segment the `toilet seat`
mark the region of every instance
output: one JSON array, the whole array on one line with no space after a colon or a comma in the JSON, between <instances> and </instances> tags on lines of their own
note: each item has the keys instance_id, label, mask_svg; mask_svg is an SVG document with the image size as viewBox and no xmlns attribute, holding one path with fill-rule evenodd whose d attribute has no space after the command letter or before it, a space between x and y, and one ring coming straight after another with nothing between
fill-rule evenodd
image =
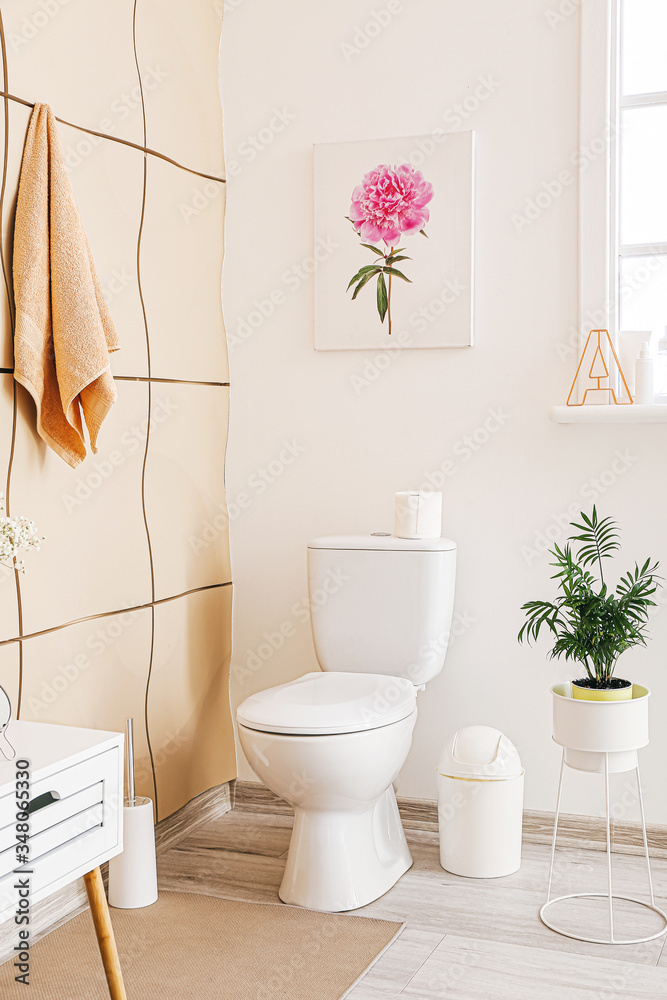
<instances>
[{"instance_id":1,"label":"toilet seat","mask_svg":"<svg viewBox=\"0 0 667 1000\"><path fill-rule=\"evenodd\" d=\"M374 674L318 671L306 674L294 681L258 692L244 700L237 710L237 722L248 728L269 733L281 733L289 735L322 735L352 733L377 729L405 719L416 710L416 688L407 678Z\"/></svg>"}]
</instances>

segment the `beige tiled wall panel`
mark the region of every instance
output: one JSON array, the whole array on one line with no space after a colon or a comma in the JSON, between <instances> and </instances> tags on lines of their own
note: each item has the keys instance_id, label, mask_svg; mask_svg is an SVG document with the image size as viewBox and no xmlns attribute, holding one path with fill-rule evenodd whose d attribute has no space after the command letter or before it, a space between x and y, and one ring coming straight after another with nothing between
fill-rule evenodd
<instances>
[{"instance_id":1,"label":"beige tiled wall panel","mask_svg":"<svg viewBox=\"0 0 667 1000\"><path fill-rule=\"evenodd\" d=\"M231 611L231 586L193 594L156 607L154 663L148 709L149 727L153 737L153 752L156 769L160 815L168 815L178 807L183 794L189 799L229 778L229 761L234 759L234 745L228 694L230 634L227 624Z\"/></svg>"},{"instance_id":2,"label":"beige tiled wall panel","mask_svg":"<svg viewBox=\"0 0 667 1000\"><path fill-rule=\"evenodd\" d=\"M137 49L140 65L144 68L147 115L147 140L149 147L159 150L179 162L215 176L222 176L223 163L222 121L221 106L218 97L218 69L217 64L222 14L222 0L208 0L204 3L185 3L181 0L140 0L137 13Z\"/></svg>"},{"instance_id":3,"label":"beige tiled wall panel","mask_svg":"<svg viewBox=\"0 0 667 1000\"><path fill-rule=\"evenodd\" d=\"M0 493L9 478L11 509L34 519L45 538L40 553L31 553L18 591L13 573L0 569L0 680L24 719L121 731L126 716L135 718L138 790L158 797L158 816L163 818L200 792L236 775L228 691L231 595L224 475L229 389L219 287L223 247L224 185L199 174L221 175L223 161L217 62L221 6L206 0L136 0L137 59L144 84L147 143L133 45L135 0L14 1L0 4L8 57L9 92L20 99L49 103L58 118L72 186L123 349L111 359L119 397L101 431L98 450L73 471L46 446L36 432L34 403L21 387L14 407L12 371L0 373ZM5 261L11 278L13 223L22 152L31 109L9 99L9 126L1 232ZM10 312L3 280L0 287L0 367L11 370L13 358ZM85 128L105 132L105 139L88 135Z\"/></svg>"},{"instance_id":4,"label":"beige tiled wall panel","mask_svg":"<svg viewBox=\"0 0 667 1000\"><path fill-rule=\"evenodd\" d=\"M143 152L126 145L89 136L76 129L61 125L59 129L69 169L69 176L106 299L117 327L123 332L122 349L114 359L114 374L147 375L147 353L144 321L137 279L137 241L141 222L143 185ZM2 222L6 261L11 279L13 228L17 190L16 179L19 175L25 137L31 109L11 102L9 123L8 178ZM2 294L2 327L0 345L0 366L7 367L12 365L11 327L8 321L7 298Z\"/></svg>"},{"instance_id":5,"label":"beige tiled wall panel","mask_svg":"<svg viewBox=\"0 0 667 1000\"><path fill-rule=\"evenodd\" d=\"M66 3L61 0L10 0L1 4L6 36L10 93L30 101L50 104L59 117L90 129L121 137L138 143L142 143L142 113L132 41L133 0L70 0ZM195 18L199 2L188 4Z\"/></svg>"},{"instance_id":6,"label":"beige tiled wall panel","mask_svg":"<svg viewBox=\"0 0 667 1000\"><path fill-rule=\"evenodd\" d=\"M8 141L6 178L2 217L0 221L2 228L2 247L5 260L6 276L11 289L12 277L12 251L14 218L18 188L16 181L19 175L25 136L29 120L31 109L12 103L9 107L9 119L6 123L3 114L0 126L3 146L6 132ZM0 366L5 368L13 366L12 328L10 319L9 298L5 292L5 277L0 275Z\"/></svg>"},{"instance_id":7,"label":"beige tiled wall panel","mask_svg":"<svg viewBox=\"0 0 667 1000\"><path fill-rule=\"evenodd\" d=\"M141 224L143 184L143 153L123 144L95 138L61 125L59 129L70 165L69 176L105 297L118 330L122 332L122 349L113 358L114 375L148 375L147 352L144 320L137 278L137 241Z\"/></svg>"},{"instance_id":8,"label":"beige tiled wall panel","mask_svg":"<svg viewBox=\"0 0 667 1000\"><path fill-rule=\"evenodd\" d=\"M18 630L18 612L15 585L15 575L12 570L0 565L0 638L15 636ZM7 470L11 448L12 430L12 423L13 378L9 374L0 374L0 470ZM5 494L6 484L4 478L0 480L0 493ZM32 554L38 556L37 552Z\"/></svg>"},{"instance_id":9,"label":"beige tiled wall panel","mask_svg":"<svg viewBox=\"0 0 667 1000\"><path fill-rule=\"evenodd\" d=\"M21 717L29 720L115 731L123 730L125 717L134 717L136 751L138 770L143 775L142 794L153 794L145 762L148 754L144 718L144 709L151 641L151 608L119 615L98 618L32 638L24 641L24 679Z\"/></svg>"},{"instance_id":10,"label":"beige tiled wall panel","mask_svg":"<svg viewBox=\"0 0 667 1000\"><path fill-rule=\"evenodd\" d=\"M86 616L145 604L151 600L150 566L141 499L142 464L146 438L148 387L144 382L119 382L117 402L103 426L97 455L88 457L75 471L69 468L34 432L34 408L24 389L19 389L22 400L17 428L15 467L12 483L12 502L16 511L29 512L46 539L37 558L32 558L23 581L24 629L27 634Z\"/></svg>"},{"instance_id":11,"label":"beige tiled wall panel","mask_svg":"<svg viewBox=\"0 0 667 1000\"><path fill-rule=\"evenodd\" d=\"M151 337L151 357L153 374L158 377L220 382L229 381L225 339L219 336L222 320L220 287L223 241L224 185L203 179L155 158L149 158L148 165L146 208L142 241L142 286Z\"/></svg>"},{"instance_id":12,"label":"beige tiled wall panel","mask_svg":"<svg viewBox=\"0 0 667 1000\"><path fill-rule=\"evenodd\" d=\"M19 642L13 642L0 647L0 684L8 694L15 714L18 702L19 682ZM4 586L0 586L0 592L3 596L0 599L4 601Z\"/></svg>"},{"instance_id":13,"label":"beige tiled wall panel","mask_svg":"<svg viewBox=\"0 0 667 1000\"><path fill-rule=\"evenodd\" d=\"M159 383L154 386L151 441L146 468L146 506L151 532L156 595L159 599L231 578L228 543L228 522L225 499L223 441L226 433L229 390L225 387Z\"/></svg>"}]
</instances>

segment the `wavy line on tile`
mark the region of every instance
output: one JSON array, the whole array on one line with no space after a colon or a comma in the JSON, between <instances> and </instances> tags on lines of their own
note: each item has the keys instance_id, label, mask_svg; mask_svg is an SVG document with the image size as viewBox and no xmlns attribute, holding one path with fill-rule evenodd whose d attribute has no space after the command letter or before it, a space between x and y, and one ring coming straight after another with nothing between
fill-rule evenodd
<instances>
[{"instance_id":1,"label":"wavy line on tile","mask_svg":"<svg viewBox=\"0 0 667 1000\"><path fill-rule=\"evenodd\" d=\"M199 587L190 589L181 593L164 598L158 599L152 603L156 607L193 594L203 592L228 586L232 586L232 580L218 583L206 585Z\"/></svg>"},{"instance_id":2,"label":"wavy line on tile","mask_svg":"<svg viewBox=\"0 0 667 1000\"><path fill-rule=\"evenodd\" d=\"M189 167L158 151L148 147L144 142L143 146L126 139L93 130L65 120L56 116L56 122L94 136L125 145L161 159L185 171L206 179L225 184L226 179ZM2 95L6 100L10 100L30 108L34 108L34 103L7 92L7 86ZM146 138L144 131L144 139Z\"/></svg>"},{"instance_id":3,"label":"wavy line on tile","mask_svg":"<svg viewBox=\"0 0 667 1000\"><path fill-rule=\"evenodd\" d=\"M0 640L0 647L13 643L25 641L60 631L67 628L90 621L94 621L111 617L143 611L196 594L232 586L232 580L189 589L183 592L140 605L103 612L81 617L55 626L3 640Z\"/></svg>"},{"instance_id":4,"label":"wavy line on tile","mask_svg":"<svg viewBox=\"0 0 667 1000\"><path fill-rule=\"evenodd\" d=\"M192 380L179 379L151 376L140 376L114 375L114 381L151 382L169 384L206 386L217 387L230 387L230 382ZM0 368L0 374L8 374L13 375L14 368Z\"/></svg>"},{"instance_id":5,"label":"wavy line on tile","mask_svg":"<svg viewBox=\"0 0 667 1000\"><path fill-rule=\"evenodd\" d=\"M230 382L224 382L191 380L175 379L158 377L123 376L118 375L114 376L114 381L125 381L148 382L170 384L206 386L217 387L230 387Z\"/></svg>"},{"instance_id":6,"label":"wavy line on tile","mask_svg":"<svg viewBox=\"0 0 667 1000\"><path fill-rule=\"evenodd\" d=\"M8 89L8 62L3 17L0 9L0 44L3 68L4 110L4 146L2 180L0 190L0 257L6 293L11 335L13 346L15 323L13 298L6 259L4 235L4 212L8 167L9 135L9 108L6 93ZM18 671L18 695L16 717L20 718L23 686L23 609L19 571L14 569L17 606L17 619L19 634L17 640L19 644ZM12 429L5 490L5 513L10 516L10 503L11 484L14 461L17 425L18 399L17 383L13 380L12 423Z\"/></svg>"},{"instance_id":7,"label":"wavy line on tile","mask_svg":"<svg viewBox=\"0 0 667 1000\"><path fill-rule=\"evenodd\" d=\"M17 615L19 650L19 663L18 694L16 714L16 718L19 719L21 710L23 689L23 609L20 576L18 569L14 569L17 604ZM13 386L13 407L11 443L6 483L5 502L6 515L10 517L10 502L11 482L14 463L17 423L18 401L18 386L15 380Z\"/></svg>"},{"instance_id":8,"label":"wavy line on tile","mask_svg":"<svg viewBox=\"0 0 667 1000\"><path fill-rule=\"evenodd\" d=\"M220 332L225 347L228 369L228 377L232 378L229 368L229 346L226 327L222 288L222 275L224 266L226 250L226 244L223 238L221 246L219 287L220 317ZM231 383L227 398L226 431L225 436L223 456L227 455L229 445L230 429ZM223 463L223 488L227 497L227 464L225 459ZM226 219L227 202L225 194L222 210L223 216L222 220L223 232ZM227 523L226 540L227 554L230 555L230 544L229 521ZM224 118L222 102L222 93L218 87L218 97L220 105L220 110ZM225 156L224 135L223 137L223 161ZM231 620L228 625L231 627Z\"/></svg>"},{"instance_id":9,"label":"wavy line on tile","mask_svg":"<svg viewBox=\"0 0 667 1000\"><path fill-rule=\"evenodd\" d=\"M150 685L154 660L155 634L155 574L151 538L146 505L146 472L151 432L152 395L150 338L147 315L141 280L141 253L143 230L145 219L147 184L147 152L143 153L143 182L141 216L137 241L137 254L136 259L138 292L140 299L144 324L146 341L148 382L148 408L146 424L146 436L141 479L141 498L143 517L149 556L151 581L151 642L148 668L145 689L144 712L145 731L153 781L155 809L155 819L159 820L158 792L155 766L149 728L149 714L148 709ZM137 26L137 10L138 0L134 0L132 30L134 60L137 74L142 113L143 141L145 151L147 144L147 128L145 98L138 57L136 32Z\"/></svg>"}]
</instances>

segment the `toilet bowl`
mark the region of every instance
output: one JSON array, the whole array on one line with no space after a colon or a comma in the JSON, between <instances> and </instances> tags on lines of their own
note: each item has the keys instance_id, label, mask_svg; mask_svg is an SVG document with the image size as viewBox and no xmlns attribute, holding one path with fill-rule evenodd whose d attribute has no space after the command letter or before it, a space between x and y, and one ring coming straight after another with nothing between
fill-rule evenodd
<instances>
[{"instance_id":1,"label":"toilet bowl","mask_svg":"<svg viewBox=\"0 0 667 1000\"><path fill-rule=\"evenodd\" d=\"M295 818L286 871L278 894L284 902L332 912L360 907L384 894L412 864L400 819L392 784L407 756L417 715L415 690L411 682L397 691L397 678L357 674L311 673L292 683L268 690L269 699L262 700L263 692L248 699L238 716L240 743L255 773L277 794L294 806ZM298 723L285 718L299 712ZM271 725L272 731L250 728ZM386 706L386 691L393 700ZM275 695L281 696L278 712Z\"/></svg>"},{"instance_id":2,"label":"toilet bowl","mask_svg":"<svg viewBox=\"0 0 667 1000\"><path fill-rule=\"evenodd\" d=\"M331 912L361 907L387 892L412 865L398 810L393 784L408 755L417 718L417 691L443 668L453 608L456 545L448 539L402 539L380 536L342 536L313 540L308 551L311 621L317 658L323 670L309 673L290 682L252 694L236 709L240 744L254 772L273 791L293 806L295 817L286 868L278 894L283 902ZM315 594L326 594L326 600L315 603Z\"/></svg>"}]
</instances>

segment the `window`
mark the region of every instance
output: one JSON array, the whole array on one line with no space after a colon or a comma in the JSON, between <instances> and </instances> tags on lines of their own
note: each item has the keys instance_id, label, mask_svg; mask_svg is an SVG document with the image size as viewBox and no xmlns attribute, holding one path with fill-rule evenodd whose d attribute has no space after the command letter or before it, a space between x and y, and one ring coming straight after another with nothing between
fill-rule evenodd
<instances>
[{"instance_id":1,"label":"window","mask_svg":"<svg viewBox=\"0 0 667 1000\"><path fill-rule=\"evenodd\" d=\"M654 350L667 325L667 56L664 49L667 36L667 0L588 0L582 6L580 150L580 331L583 339L591 328L607 328L615 339L621 330L651 331Z\"/></svg>"},{"instance_id":2,"label":"window","mask_svg":"<svg viewBox=\"0 0 667 1000\"><path fill-rule=\"evenodd\" d=\"M652 330L654 347L658 338L664 335L667 324L667 59L665 53L667 34L667 3L663 0L619 0L618 22L618 71L617 78L618 164L617 168L618 214L615 261L615 280L619 293L619 330Z\"/></svg>"}]
</instances>

